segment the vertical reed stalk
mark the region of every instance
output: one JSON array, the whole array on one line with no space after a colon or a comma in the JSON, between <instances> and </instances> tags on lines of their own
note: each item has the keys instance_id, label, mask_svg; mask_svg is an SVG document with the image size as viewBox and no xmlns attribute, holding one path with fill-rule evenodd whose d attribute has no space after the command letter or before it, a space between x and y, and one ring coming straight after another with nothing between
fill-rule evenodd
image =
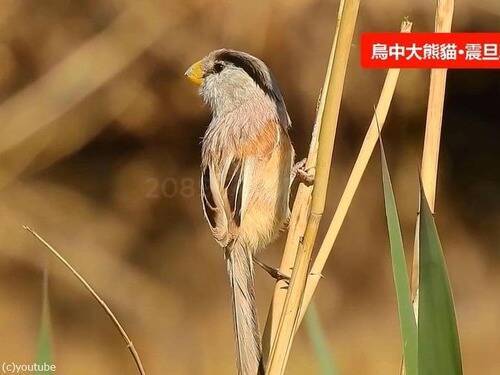
<instances>
[{"instance_id":1,"label":"vertical reed stalk","mask_svg":"<svg viewBox=\"0 0 500 375\"><path fill-rule=\"evenodd\" d=\"M421 175L423 190L428 201L431 210L434 214L435 208L435 202L438 164L441 132L447 69L432 69L430 76L430 85L423 152L422 158ZM451 29L454 7L454 0L438 0L437 5L435 19L435 32L444 33L449 33ZM412 293L415 316L418 317L418 298L419 276L419 227L420 215L418 212L416 223L412 272Z\"/></svg>"},{"instance_id":2,"label":"vertical reed stalk","mask_svg":"<svg viewBox=\"0 0 500 375\"><path fill-rule=\"evenodd\" d=\"M304 234L311 202L310 198L313 187L300 184L297 191L291 215L286 242L280 267L280 271L285 274L289 274L294 264L300 241ZM318 103L317 111L308 154L306 168L314 168L316 164L318 149L318 138L324 112L326 99L335 53L335 48L337 43L340 21L344 5L344 0L340 0L335 31L327 69L323 86ZM282 313L287 291L287 285L285 280L281 280L276 283L272 302L269 311L263 338L264 354L267 358L271 346L274 341L280 317Z\"/></svg>"},{"instance_id":3,"label":"vertical reed stalk","mask_svg":"<svg viewBox=\"0 0 500 375\"><path fill-rule=\"evenodd\" d=\"M348 59L359 7L359 0L346 0L341 18L331 75L326 96L325 110L319 133L319 142L315 178L311 199L311 207L303 240L300 242L282 314L279 322L275 340L272 346L267 369L267 373L271 375L284 373L288 355L299 318L301 305L308 274L314 244L326 201L326 197L336 130Z\"/></svg>"},{"instance_id":4,"label":"vertical reed stalk","mask_svg":"<svg viewBox=\"0 0 500 375\"><path fill-rule=\"evenodd\" d=\"M390 69L387 73L385 81L376 107L375 112L355 163L330 225L313 264L308 279L303 302L301 310L300 319L302 319L310 302L321 277L322 272L344 220L360 181L379 138L379 132L383 127L388 113L400 72L400 69ZM401 26L401 32L411 32L412 23L405 20Z\"/></svg>"}]
</instances>

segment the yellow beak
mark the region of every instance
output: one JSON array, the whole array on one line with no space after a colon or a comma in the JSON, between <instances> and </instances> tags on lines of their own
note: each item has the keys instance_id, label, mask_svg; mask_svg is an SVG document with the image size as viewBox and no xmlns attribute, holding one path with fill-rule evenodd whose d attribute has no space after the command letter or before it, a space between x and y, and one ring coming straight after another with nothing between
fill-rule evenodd
<instances>
[{"instance_id":1,"label":"yellow beak","mask_svg":"<svg viewBox=\"0 0 500 375\"><path fill-rule=\"evenodd\" d=\"M185 74L191 82L192 82L197 85L201 85L203 82L203 75L202 60L200 60L195 63L189 67Z\"/></svg>"}]
</instances>

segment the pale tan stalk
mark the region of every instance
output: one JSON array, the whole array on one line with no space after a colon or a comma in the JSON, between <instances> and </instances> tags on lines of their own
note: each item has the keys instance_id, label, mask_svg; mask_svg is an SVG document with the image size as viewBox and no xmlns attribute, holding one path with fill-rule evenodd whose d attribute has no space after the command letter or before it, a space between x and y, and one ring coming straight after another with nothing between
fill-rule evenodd
<instances>
[{"instance_id":1,"label":"pale tan stalk","mask_svg":"<svg viewBox=\"0 0 500 375\"><path fill-rule=\"evenodd\" d=\"M297 191L290 219L287 238L280 267L280 271L285 274L290 274L292 268L296 257L300 239L304 234L307 222L307 217L310 206L310 198L312 190L312 186L307 186L304 184L300 184ZM318 139L320 127L323 117L330 76L334 59L336 45L338 37L338 32L345 0L341 0L339 7L336 26L331 50L323 87L318 101L318 105L307 159L306 168L311 169L315 168L318 149ZM287 285L285 280L281 280L276 283L272 302L269 311L263 338L263 351L266 361L268 356L271 345L274 341L280 317L282 313L287 291Z\"/></svg>"},{"instance_id":2,"label":"pale tan stalk","mask_svg":"<svg viewBox=\"0 0 500 375\"><path fill-rule=\"evenodd\" d=\"M327 232L319 250L310 272L307 283L301 311L300 319L302 319L305 313L320 279L323 269L330 254L338 234L367 165L379 138L379 129L383 128L388 113L400 72L400 69L390 69L387 73L381 93L373 116L370 125L347 183ZM405 20L401 26L401 32L411 32L412 23Z\"/></svg>"},{"instance_id":3,"label":"pale tan stalk","mask_svg":"<svg viewBox=\"0 0 500 375\"><path fill-rule=\"evenodd\" d=\"M421 177L423 189L428 200L431 211L434 212L436 191L438 164L441 132L447 69L432 69L430 77L430 85L423 152L422 158ZM435 32L445 33L449 33L451 29L454 7L454 0L438 0L437 5L435 19ZM412 291L414 311L418 322L418 297L419 275L419 214L417 214L415 230L414 252L412 270Z\"/></svg>"},{"instance_id":4,"label":"pale tan stalk","mask_svg":"<svg viewBox=\"0 0 500 375\"><path fill-rule=\"evenodd\" d=\"M320 128L318 152L315 174L315 179L311 199L311 207L303 240L299 245L299 249L295 260L292 274L282 314L279 322L275 340L272 346L267 369L269 375L283 374L285 369L288 355L296 328L309 269L312 252L318 229L325 205L335 136L348 59L359 7L359 0L346 0L341 18L332 71L326 95L325 109L322 123Z\"/></svg>"},{"instance_id":5,"label":"pale tan stalk","mask_svg":"<svg viewBox=\"0 0 500 375\"><path fill-rule=\"evenodd\" d=\"M137 367L139 374L145 375L145 371L138 353L134 345L123 327L109 307L90 285L74 268L63 256L35 231L27 226L22 227L29 232L49 250L62 263L66 266L91 294L94 298L104 310L115 326L123 338L130 352Z\"/></svg>"}]
</instances>

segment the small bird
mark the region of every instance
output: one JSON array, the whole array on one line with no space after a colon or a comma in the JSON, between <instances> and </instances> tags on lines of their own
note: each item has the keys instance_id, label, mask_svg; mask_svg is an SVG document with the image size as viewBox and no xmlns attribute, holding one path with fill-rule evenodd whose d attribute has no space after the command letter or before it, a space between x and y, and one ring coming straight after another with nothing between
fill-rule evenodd
<instances>
[{"instance_id":1,"label":"small bird","mask_svg":"<svg viewBox=\"0 0 500 375\"><path fill-rule=\"evenodd\" d=\"M204 214L215 239L223 249L232 293L234 328L236 339L238 375L263 374L262 351L255 301L253 256L270 243L285 226L289 215L289 194L293 173L294 151L288 133L291 123L281 92L271 72L263 62L250 54L228 49L220 49L211 52L201 60L193 64L185 73L190 80L199 86L199 93L212 112L212 119L202 140L201 185L201 196Z\"/></svg>"}]
</instances>

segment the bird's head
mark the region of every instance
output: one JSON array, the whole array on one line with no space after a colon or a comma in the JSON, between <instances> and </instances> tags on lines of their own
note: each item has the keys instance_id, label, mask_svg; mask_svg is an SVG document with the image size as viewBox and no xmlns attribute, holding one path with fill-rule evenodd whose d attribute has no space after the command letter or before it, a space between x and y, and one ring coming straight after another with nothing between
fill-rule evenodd
<instances>
[{"instance_id":1,"label":"bird's head","mask_svg":"<svg viewBox=\"0 0 500 375\"><path fill-rule=\"evenodd\" d=\"M252 100L257 102L270 99L275 105L280 121L286 128L290 123L281 92L272 74L266 65L259 59L247 53L228 49L220 49L211 52L205 57L192 65L185 74L191 81L200 87L199 92L205 102L209 104L214 113L220 113L222 109L229 110Z\"/></svg>"}]
</instances>

